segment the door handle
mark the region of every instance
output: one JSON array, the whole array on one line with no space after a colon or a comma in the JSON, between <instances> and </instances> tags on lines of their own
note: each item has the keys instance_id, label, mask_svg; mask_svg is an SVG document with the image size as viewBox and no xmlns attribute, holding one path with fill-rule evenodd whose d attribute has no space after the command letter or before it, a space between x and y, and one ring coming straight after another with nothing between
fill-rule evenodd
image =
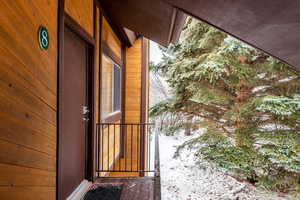
<instances>
[{"instance_id":1,"label":"door handle","mask_svg":"<svg viewBox=\"0 0 300 200\"><path fill-rule=\"evenodd\" d=\"M90 112L88 108L88 106L82 106L82 114L85 115L89 113Z\"/></svg>"},{"instance_id":2,"label":"door handle","mask_svg":"<svg viewBox=\"0 0 300 200\"><path fill-rule=\"evenodd\" d=\"M90 111L89 112L88 106L82 106L82 110L83 118L82 117L83 121L88 122L89 120L89 119L88 115Z\"/></svg>"}]
</instances>

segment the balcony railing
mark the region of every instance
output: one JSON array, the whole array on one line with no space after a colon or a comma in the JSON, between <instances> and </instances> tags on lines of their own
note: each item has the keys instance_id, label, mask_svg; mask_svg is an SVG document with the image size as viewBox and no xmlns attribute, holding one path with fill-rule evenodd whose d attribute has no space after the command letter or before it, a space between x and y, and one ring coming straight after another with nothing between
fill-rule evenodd
<instances>
[{"instance_id":1,"label":"balcony railing","mask_svg":"<svg viewBox=\"0 0 300 200\"><path fill-rule=\"evenodd\" d=\"M152 130L153 124L147 123L101 123L97 124L96 165L97 177L110 176L155 176L155 173L159 173L158 148L158 136L152 135Z\"/></svg>"}]
</instances>

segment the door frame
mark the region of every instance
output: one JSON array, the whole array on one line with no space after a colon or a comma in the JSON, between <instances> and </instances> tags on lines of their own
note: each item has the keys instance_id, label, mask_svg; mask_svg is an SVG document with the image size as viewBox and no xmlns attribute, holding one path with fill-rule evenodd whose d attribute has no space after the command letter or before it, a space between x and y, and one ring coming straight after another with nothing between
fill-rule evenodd
<instances>
[{"instance_id":1,"label":"door frame","mask_svg":"<svg viewBox=\"0 0 300 200\"><path fill-rule=\"evenodd\" d=\"M62 131L61 129L62 117L61 107L62 97L61 93L62 85L61 86L63 64L64 62L64 57L63 53L64 49L64 32L65 26L74 33L87 44L87 67L88 65L87 74L87 87L88 105L90 109L90 118L89 122L87 126L87 134L86 153L85 174L85 178L90 181L93 180L93 176L94 148L94 117L94 109L95 94L94 90L95 86L94 80L95 70L95 39L91 36L74 20L64 11L65 0L60 0L58 7L58 29L57 33L58 41L57 47L58 51L57 64L58 64L57 73L57 142L56 181L56 199L62 199L62 182L61 166L62 144L61 135Z\"/></svg>"}]
</instances>

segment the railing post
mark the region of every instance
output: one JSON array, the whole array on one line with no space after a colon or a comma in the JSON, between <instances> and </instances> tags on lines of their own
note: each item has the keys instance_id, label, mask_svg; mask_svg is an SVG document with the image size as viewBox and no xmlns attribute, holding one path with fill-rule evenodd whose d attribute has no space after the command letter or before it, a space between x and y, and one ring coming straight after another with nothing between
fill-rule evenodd
<instances>
[{"instance_id":1,"label":"railing post","mask_svg":"<svg viewBox=\"0 0 300 200\"><path fill-rule=\"evenodd\" d=\"M141 134L140 141L141 139L140 144L141 144L140 149L141 149L140 152L140 176L144 176L145 164L145 134L144 125L142 124L140 124L140 136Z\"/></svg>"},{"instance_id":2,"label":"railing post","mask_svg":"<svg viewBox=\"0 0 300 200\"><path fill-rule=\"evenodd\" d=\"M154 200L161 200L161 188L160 171L160 166L159 149L159 138L157 130L155 133L155 166L154 185Z\"/></svg>"}]
</instances>

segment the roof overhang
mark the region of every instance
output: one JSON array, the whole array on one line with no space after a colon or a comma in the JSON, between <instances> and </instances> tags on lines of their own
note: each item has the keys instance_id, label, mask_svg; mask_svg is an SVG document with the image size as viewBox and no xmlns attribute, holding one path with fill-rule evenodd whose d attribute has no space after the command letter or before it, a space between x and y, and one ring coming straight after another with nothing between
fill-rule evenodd
<instances>
[{"instance_id":1,"label":"roof overhang","mask_svg":"<svg viewBox=\"0 0 300 200\"><path fill-rule=\"evenodd\" d=\"M300 1L296 0L213 0L164 0L164 1L177 8L228 33L245 42L295 67L300 71Z\"/></svg>"},{"instance_id":2,"label":"roof overhang","mask_svg":"<svg viewBox=\"0 0 300 200\"><path fill-rule=\"evenodd\" d=\"M170 43L175 43L178 39L186 18L185 14L164 1L160 0L115 0L111 1L103 0L99 0L100 4L104 11L104 14L108 17L110 21L118 27L119 33L125 40L128 45L132 44L133 40L132 33L133 32L137 35L142 35L166 47Z\"/></svg>"},{"instance_id":3,"label":"roof overhang","mask_svg":"<svg viewBox=\"0 0 300 200\"><path fill-rule=\"evenodd\" d=\"M142 35L160 44L165 46L172 42L176 42L178 39L186 18L185 12L218 28L231 35L295 67L300 71L300 1L294 0L217 0L115 0L111 1L103 0L98 0L108 16L120 29L129 46L134 40L132 36L130 40L124 28L131 30L137 35Z\"/></svg>"}]
</instances>

